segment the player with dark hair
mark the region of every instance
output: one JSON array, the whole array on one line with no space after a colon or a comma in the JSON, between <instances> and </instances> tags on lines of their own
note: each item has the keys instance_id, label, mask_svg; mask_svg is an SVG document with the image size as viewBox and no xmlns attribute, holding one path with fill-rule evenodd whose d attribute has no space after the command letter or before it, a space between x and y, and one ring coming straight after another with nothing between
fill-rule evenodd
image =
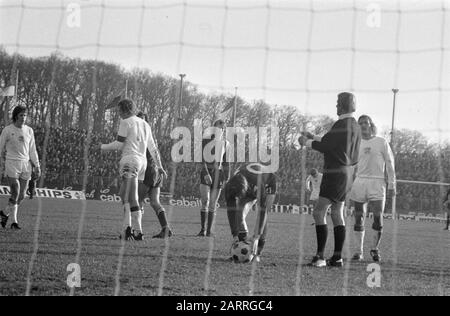
<instances>
[{"instance_id":1,"label":"player with dark hair","mask_svg":"<svg viewBox=\"0 0 450 316\"><path fill-rule=\"evenodd\" d=\"M145 173L145 177L143 181L139 181L138 185L139 197L139 203L141 207L142 215L144 212L143 204L146 197L150 197L150 204L155 212L161 226L161 232L153 236L153 238L164 238L171 237L173 234L168 223L165 210L160 201L160 190L163 185L165 171L158 169L148 149L146 154L147 166ZM140 112L136 115L148 123L147 116L142 112ZM135 240L141 240L143 237L142 233L139 235L135 236ZM155 153L160 156L158 149ZM156 141L155 144L157 146Z\"/></svg>"},{"instance_id":2,"label":"player with dark hair","mask_svg":"<svg viewBox=\"0 0 450 316\"><path fill-rule=\"evenodd\" d=\"M214 236L212 232L218 201L223 187L230 177L230 173L229 164L226 159L226 152L228 147L228 143L224 136L225 124L223 120L216 120L213 125L213 132L210 138L204 138L202 141L202 148L203 166L200 173L200 190L202 206L200 211L201 217L201 229L197 236L202 237L206 236L210 237ZM205 157L208 153L211 157Z\"/></svg>"},{"instance_id":3,"label":"player with dark hair","mask_svg":"<svg viewBox=\"0 0 450 316\"><path fill-rule=\"evenodd\" d=\"M387 174L387 194L390 199L396 194L396 186L395 163L392 151L387 141L383 138L376 135L377 131L376 127L372 119L368 115L363 115L358 118L358 123L361 129L362 137L359 154L356 177L349 195L355 206L355 222L354 229L357 247L354 255L352 259L356 261L363 261L363 248L365 233L365 221L368 210L372 211L374 216L372 228L375 232L373 245L370 253L374 261L377 262L381 260L379 248L383 229L383 217L386 199L386 185L385 174Z\"/></svg>"},{"instance_id":4,"label":"player with dark hair","mask_svg":"<svg viewBox=\"0 0 450 316\"><path fill-rule=\"evenodd\" d=\"M354 167L358 162L359 149L361 138L361 134L360 129L353 115L356 110L355 96L351 93L345 92L339 94L336 107L339 120L332 126L331 130L321 138L307 132L303 133L299 140L301 146L307 146L324 154L324 160L323 177L320 189L319 199L313 214L315 220L317 241L317 252L311 263L312 266L319 267L332 266L339 267L343 267L342 251L345 240L346 233L344 215L344 206L347 194L350 191L354 175ZM327 216L327 210L331 205L331 215L334 226L335 247L333 256L327 261L323 258L328 235Z\"/></svg>"},{"instance_id":5,"label":"player with dark hair","mask_svg":"<svg viewBox=\"0 0 450 316\"><path fill-rule=\"evenodd\" d=\"M450 188L447 192L443 203L444 209L446 209L447 217L446 228L443 229L446 230L450 231Z\"/></svg>"},{"instance_id":6,"label":"player with dark hair","mask_svg":"<svg viewBox=\"0 0 450 316\"><path fill-rule=\"evenodd\" d=\"M13 222L10 227L14 230L20 230L17 217L18 213L18 209L25 196L25 193L28 187L28 181L30 180L34 166L36 177L40 177L41 172L36 147L33 129L25 124L27 115L27 109L22 106L17 106L13 109L12 118L13 123L5 127L0 136L0 169L1 175L5 174L8 179L11 192L6 212L0 211L1 226L5 229L11 212Z\"/></svg>"},{"instance_id":7,"label":"player with dark hair","mask_svg":"<svg viewBox=\"0 0 450 316\"><path fill-rule=\"evenodd\" d=\"M123 225L124 235L120 237L126 240L134 240L135 235L132 230L132 216L137 224L137 230L138 237L142 232L142 213L139 205L138 186L138 181L143 181L145 177L146 166L147 162L146 157L147 150L149 151L158 169L164 170L162 166L154 140L150 126L146 122L135 115L135 107L133 101L128 99L123 99L117 105L121 119L117 136L117 140L109 144L103 144L99 147L104 151L113 150L122 150L121 159L119 165L119 173L123 181L120 190L120 194L124 209L124 218Z\"/></svg>"},{"instance_id":8,"label":"player with dark hair","mask_svg":"<svg viewBox=\"0 0 450 316\"><path fill-rule=\"evenodd\" d=\"M245 219L255 203L257 203L257 209L260 208L255 231L253 252L254 258L258 263L266 241L267 231L267 214L271 209L275 198L276 190L276 176L272 173L264 173L264 165L256 164L249 164L241 167L231 178L227 183L225 187L225 197L227 205L227 213L232 236L233 238L233 243L240 241L248 241L248 227Z\"/></svg>"}]
</instances>

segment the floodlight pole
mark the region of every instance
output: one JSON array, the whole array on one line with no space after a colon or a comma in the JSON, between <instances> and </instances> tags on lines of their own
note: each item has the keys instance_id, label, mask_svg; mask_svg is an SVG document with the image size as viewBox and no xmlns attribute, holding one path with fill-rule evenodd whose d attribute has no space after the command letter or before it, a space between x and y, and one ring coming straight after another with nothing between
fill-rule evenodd
<instances>
[{"instance_id":1,"label":"floodlight pole","mask_svg":"<svg viewBox=\"0 0 450 316\"><path fill-rule=\"evenodd\" d=\"M392 117L391 134L391 142L390 140L391 146L391 148L394 152L394 129L395 119L396 101L396 96L399 91L399 89L392 89L393 95L393 112Z\"/></svg>"},{"instance_id":2,"label":"floodlight pole","mask_svg":"<svg viewBox=\"0 0 450 316\"><path fill-rule=\"evenodd\" d=\"M391 142L390 140L391 145L391 149L393 153L393 154L395 158L394 141L394 128L395 118L396 100L396 96L399 91L399 89L392 89L393 95L393 112L392 117L391 136ZM392 216L394 221L395 221L397 216L396 211L396 196L395 194L392 198Z\"/></svg>"},{"instance_id":3,"label":"floodlight pole","mask_svg":"<svg viewBox=\"0 0 450 316\"><path fill-rule=\"evenodd\" d=\"M183 92L183 80L186 75L187 74L179 74L180 78L180 87L179 96L178 113L178 123L179 125L182 119L181 117L182 113L182 106L183 98L182 100Z\"/></svg>"}]
</instances>

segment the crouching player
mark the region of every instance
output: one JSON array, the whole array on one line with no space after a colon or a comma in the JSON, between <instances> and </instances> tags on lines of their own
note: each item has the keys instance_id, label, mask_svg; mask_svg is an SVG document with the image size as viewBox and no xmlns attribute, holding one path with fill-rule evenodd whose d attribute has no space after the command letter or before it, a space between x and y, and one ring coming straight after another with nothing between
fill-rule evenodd
<instances>
[{"instance_id":1,"label":"crouching player","mask_svg":"<svg viewBox=\"0 0 450 316\"><path fill-rule=\"evenodd\" d=\"M145 198L150 197L150 204L156 214L162 229L161 232L153 236L153 238L164 238L171 237L173 234L170 228L166 216L165 208L160 204L160 190L163 185L164 177L167 175L165 171L158 168L149 151L147 150L146 156L147 160L147 167L145 173L145 177L143 181L139 181L138 185L139 195L139 202L142 214L144 214L144 210L143 206ZM143 112L139 112L136 116L147 122L147 117ZM157 149L154 154L160 156L159 152ZM137 235L135 238L139 238Z\"/></svg>"},{"instance_id":2,"label":"crouching player","mask_svg":"<svg viewBox=\"0 0 450 316\"><path fill-rule=\"evenodd\" d=\"M231 178L227 183L225 187L225 196L227 207L227 213L232 236L233 236L233 242L244 241L248 241L248 227L245 219L255 203L259 203L259 212L253 239L254 244L253 249L254 260L260 262L260 257L266 241L267 231L267 213L271 208L275 199L276 189L276 176L272 173L264 173L264 166L257 164L248 164L240 168Z\"/></svg>"}]
</instances>

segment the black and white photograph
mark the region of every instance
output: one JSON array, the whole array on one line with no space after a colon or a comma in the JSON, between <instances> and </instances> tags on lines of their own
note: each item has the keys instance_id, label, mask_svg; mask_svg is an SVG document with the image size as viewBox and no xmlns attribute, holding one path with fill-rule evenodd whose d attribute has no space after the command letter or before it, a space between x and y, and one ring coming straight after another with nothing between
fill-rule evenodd
<instances>
[{"instance_id":1,"label":"black and white photograph","mask_svg":"<svg viewBox=\"0 0 450 316\"><path fill-rule=\"evenodd\" d=\"M327 296L450 296L450 0L0 0L0 296L140 296L169 298L167 312L280 312L296 306L292 297Z\"/></svg>"}]
</instances>

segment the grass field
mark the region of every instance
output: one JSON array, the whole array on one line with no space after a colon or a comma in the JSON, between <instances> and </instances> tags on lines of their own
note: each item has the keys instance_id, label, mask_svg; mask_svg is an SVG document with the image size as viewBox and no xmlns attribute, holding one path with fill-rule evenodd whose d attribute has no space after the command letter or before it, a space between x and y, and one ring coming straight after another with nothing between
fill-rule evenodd
<instances>
[{"instance_id":1,"label":"grass field","mask_svg":"<svg viewBox=\"0 0 450 316\"><path fill-rule=\"evenodd\" d=\"M223 295L407 295L450 295L450 233L443 231L443 225L434 223L400 221L397 228L398 234L393 234L395 223L386 220L384 238L382 243L381 288L371 288L367 286L366 280L370 273L366 271L370 256L366 253L366 263L347 263L344 269L330 268L320 269L305 267L315 252L315 230L310 216L271 213L269 219L270 229L267 244L261 263L257 265L252 278L252 265L227 262L231 240L225 210L218 211L215 239L194 237L199 229L199 210L187 208L174 208L170 215L175 236L168 241L148 239L142 243L134 242L126 243L120 276L120 295ZM47 199L42 199L42 214L38 238L38 250L32 267L30 295L69 295L70 290L66 283L68 275L67 266L76 261L78 228L83 207L82 201ZM83 229L79 263L81 268L81 287L75 290L75 295L114 295L116 288L116 276L122 242L118 238L122 212L119 204L95 201L88 201ZM0 228L0 295L25 295L27 288L27 277L34 248L34 230L38 216L38 200L25 200L21 209L20 220L24 230L17 232ZM144 228L149 235L158 232L159 225L153 212L147 208L144 218ZM352 234L349 228L345 255L348 259L351 255L348 247L352 242ZM332 228L326 252L331 253L333 249ZM207 265L210 244L214 244L211 265ZM371 242L371 231L367 231L366 250ZM249 222L252 230L255 214L249 214ZM303 237L299 239L301 226L305 227ZM2 206L6 205L6 199L2 198L0 202ZM164 261L165 250L168 255ZM298 270L300 258L302 263Z\"/></svg>"}]
</instances>

